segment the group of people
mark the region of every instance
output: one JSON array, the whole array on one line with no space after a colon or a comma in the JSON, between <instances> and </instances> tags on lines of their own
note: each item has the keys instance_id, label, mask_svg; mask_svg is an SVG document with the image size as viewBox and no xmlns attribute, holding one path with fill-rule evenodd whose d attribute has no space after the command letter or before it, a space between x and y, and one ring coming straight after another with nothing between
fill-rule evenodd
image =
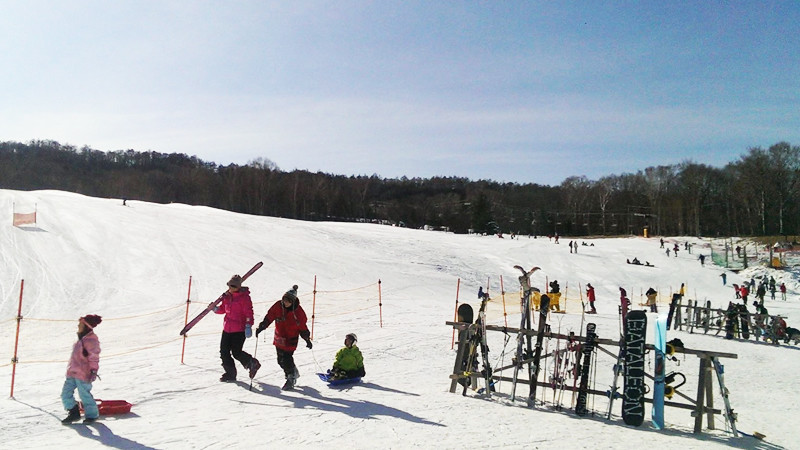
<instances>
[{"instance_id":1,"label":"group of people","mask_svg":"<svg viewBox=\"0 0 800 450\"><path fill-rule=\"evenodd\" d=\"M635 256L633 260L627 259L626 260L626 261L628 264L639 265L644 265L649 267L653 267L652 264L648 263L650 262L646 260L644 264L640 263L642 262L637 258Z\"/></svg>"},{"instance_id":2,"label":"group of people","mask_svg":"<svg viewBox=\"0 0 800 450\"><path fill-rule=\"evenodd\" d=\"M242 285L242 276L234 275L227 283L228 290L224 293L221 303L214 309L215 313L224 315L219 351L224 372L220 378L220 382L232 382L236 380L237 373L236 360L246 369L252 380L262 365L256 358L243 350L244 342L253 335L254 315L249 289ZM84 410L84 423L93 423L99 417L99 408L91 393L92 384L98 377L100 348L99 339L93 330L101 323L102 317L95 315L88 315L78 319L78 340L73 346L61 395L63 405L68 414L62 423L67 424L77 421L81 416L79 405L74 396L76 389ZM264 318L256 328L256 338L274 322L275 326L273 341L276 350L277 360L286 377L282 390L293 390L297 379L300 375L293 357L300 339L304 340L307 348L312 350L313 346L307 324L307 317L299 302L296 284L269 308ZM365 375L363 356L357 346L357 337L353 332L345 335L344 346L336 354L332 369L327 370L331 380L361 377Z\"/></svg>"},{"instance_id":3,"label":"group of people","mask_svg":"<svg viewBox=\"0 0 800 450\"><path fill-rule=\"evenodd\" d=\"M763 304L767 290L769 290L772 300L776 300L776 292L780 291L782 300L786 301L786 295L787 289L785 283L782 282L778 285L774 277L770 276L768 280L766 277L759 282L757 287L754 277L740 285L734 283L733 286L736 299L742 299L744 303L747 303L748 297L753 291L755 288L755 295Z\"/></svg>"},{"instance_id":4,"label":"group of people","mask_svg":"<svg viewBox=\"0 0 800 450\"><path fill-rule=\"evenodd\" d=\"M254 378L261 365L258 360L242 350L245 339L252 336L252 326L254 322L252 303L247 287L241 286L242 280L239 275L234 275L228 283L228 292L220 305L214 312L225 315L220 348L220 354L224 371L219 381L227 382L235 381L237 372L234 360L239 361L249 372L250 378ZM301 338L305 343L307 348L312 350L313 346L307 324L307 316L297 297L297 284L283 294L282 298L271 306L255 331L256 338L274 322L275 326L273 341L276 351L278 365L283 370L286 382L281 389L286 390L293 389L300 374L293 357ZM334 379L365 376L363 358L356 344L357 336L350 332L345 338L345 346L337 353L333 367L329 372Z\"/></svg>"}]
</instances>

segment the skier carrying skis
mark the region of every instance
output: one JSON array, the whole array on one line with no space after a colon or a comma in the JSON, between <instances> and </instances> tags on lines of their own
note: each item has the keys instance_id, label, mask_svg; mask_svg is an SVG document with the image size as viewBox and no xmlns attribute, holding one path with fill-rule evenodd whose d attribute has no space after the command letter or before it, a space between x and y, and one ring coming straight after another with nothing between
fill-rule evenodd
<instances>
[{"instance_id":1,"label":"skier carrying skis","mask_svg":"<svg viewBox=\"0 0 800 450\"><path fill-rule=\"evenodd\" d=\"M242 286L242 276L234 275L227 284L229 291L225 293L221 304L213 310L218 314L225 314L222 335L220 343L220 355L222 362L222 366L225 372L220 378L220 382L232 382L236 380L237 371L234 359L239 361L249 372L250 378L254 378L256 373L261 366L258 360L242 349L246 338L252 337L252 326L254 322L253 307L248 288Z\"/></svg>"},{"instance_id":2,"label":"skier carrying skis","mask_svg":"<svg viewBox=\"0 0 800 450\"><path fill-rule=\"evenodd\" d=\"M313 345L310 339L310 335L307 325L307 317L297 298L297 286L295 285L291 290L287 291L279 301L272 305L256 330L256 337L272 323L276 322L273 344L276 348L277 362L284 372L286 381L282 389L287 390L293 389L297 379L300 375L293 358L293 354L297 347L300 337L306 342L306 347L311 349Z\"/></svg>"},{"instance_id":3,"label":"skier carrying skis","mask_svg":"<svg viewBox=\"0 0 800 450\"><path fill-rule=\"evenodd\" d=\"M98 336L93 332L94 328L101 323L102 319L99 315L87 315L79 319L78 328L78 340L73 346L72 353L67 367L66 378L62 389L61 398L63 406L68 412L68 416L61 421L64 425L80 420L80 411L79 406L74 397L74 391L77 390L84 409L85 415L84 423L92 423L98 418L99 412L97 404L91 393L92 384L97 377L99 366L100 345Z\"/></svg>"},{"instance_id":4,"label":"skier carrying skis","mask_svg":"<svg viewBox=\"0 0 800 450\"><path fill-rule=\"evenodd\" d=\"M335 380L361 377L365 376L365 370L363 360L363 356L356 344L358 339L354 333L350 333L346 335L344 342L344 347L339 350L336 354L332 369L328 371L331 379Z\"/></svg>"},{"instance_id":5,"label":"skier carrying skis","mask_svg":"<svg viewBox=\"0 0 800 450\"><path fill-rule=\"evenodd\" d=\"M591 311L589 311L593 314L597 313L594 303L596 298L595 295L595 290L591 283L587 283L587 288L586 292L588 300L590 305Z\"/></svg>"}]
</instances>

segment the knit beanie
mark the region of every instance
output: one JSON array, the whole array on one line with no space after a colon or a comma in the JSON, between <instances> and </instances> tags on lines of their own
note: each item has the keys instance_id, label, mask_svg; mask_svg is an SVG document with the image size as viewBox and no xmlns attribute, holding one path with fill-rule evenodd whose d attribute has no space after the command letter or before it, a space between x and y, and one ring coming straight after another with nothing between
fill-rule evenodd
<instances>
[{"instance_id":1,"label":"knit beanie","mask_svg":"<svg viewBox=\"0 0 800 450\"><path fill-rule=\"evenodd\" d=\"M298 301L297 294L298 285L293 285L291 289L285 292L285 293L282 298L284 300L288 300L294 302Z\"/></svg>"},{"instance_id":2,"label":"knit beanie","mask_svg":"<svg viewBox=\"0 0 800 450\"><path fill-rule=\"evenodd\" d=\"M230 287L241 288L242 282L242 277L238 274L233 276L232 277L227 284Z\"/></svg>"},{"instance_id":3,"label":"knit beanie","mask_svg":"<svg viewBox=\"0 0 800 450\"><path fill-rule=\"evenodd\" d=\"M102 322L102 320L101 316L95 315L88 315L84 316L79 319L84 322L90 329L94 328Z\"/></svg>"}]
</instances>

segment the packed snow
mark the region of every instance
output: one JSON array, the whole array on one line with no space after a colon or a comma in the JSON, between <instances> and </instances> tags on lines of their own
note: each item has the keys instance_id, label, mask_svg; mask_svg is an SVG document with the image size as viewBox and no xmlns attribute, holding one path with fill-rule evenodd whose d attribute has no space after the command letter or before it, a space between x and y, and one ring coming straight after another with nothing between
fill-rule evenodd
<instances>
[{"instance_id":1,"label":"packed snow","mask_svg":"<svg viewBox=\"0 0 800 450\"><path fill-rule=\"evenodd\" d=\"M625 426L620 416L621 401L615 402L612 420L606 420L607 397L589 397L590 414L579 418L570 407L571 392L565 391L562 410L552 407L552 390L543 388L545 404L530 408L524 401L528 385L516 388L523 398L511 403L511 383L501 382L489 400L473 390L449 392L455 357L452 322L457 301L478 308L477 288L487 288L492 299L486 310L489 324L519 326L520 290L514 265L542 268L532 276L532 284L544 291L547 281L558 280L567 299L567 314L550 314L551 331L581 334L581 323L596 322L598 337L619 340L619 286L626 288L636 309L644 309L643 292L652 286L660 292L659 314L665 314L668 297L685 282L688 299L711 300L713 307L724 308L734 299L733 283L769 275L788 286L788 301L767 299L768 312L785 316L789 326L797 326L800 315L800 274L795 270L775 270L759 265L738 273L727 271L727 285L723 286L720 267L698 261L699 254L708 252L709 239L669 237L666 242L682 246L678 256L666 256L657 237L581 239L578 253L570 253L565 235L558 244L549 238L464 235L361 223L308 222L238 214L206 207L93 198L67 192L0 190L0 259L0 339L6 361L0 366L0 385L10 394L21 282L24 286L13 397L2 400L1 446L5 448L273 448L279 446L303 448L643 448L797 448L794 419L800 416L798 346L723 338L723 334L670 330L667 339L680 338L687 348L737 354L737 359L722 359L730 399L742 431L767 435L764 441L731 434L722 415L715 416L715 429L693 434L694 420L689 410L666 407L666 430L656 431L650 424L650 404L642 427ZM260 260L265 265L244 283L250 288L258 323L272 304L295 283L313 331L313 350L300 346L294 355L301 374L295 391L281 391L283 375L276 362L271 329L244 344L264 365L252 383L241 366L237 383L220 383L219 341L223 316L210 313L184 339L178 335L188 314L190 319L224 291L230 275L243 273ZM65 415L59 396L79 316L98 313L104 320L95 330L101 340L100 378L93 386L94 398L132 402L129 414L104 416L96 424L63 426L60 421ZM314 375L329 368L347 333L357 333L367 372L361 384L331 389ZM488 332L491 365L509 365L516 348L516 335ZM697 388L698 357L680 355L666 369L685 373L688 382L678 390L694 399ZM598 351L594 389L609 389L614 358ZM596 287L598 314L582 316L580 300L587 282ZM37 224L12 227L11 211L37 213ZM656 314L648 313L648 343L652 343ZM625 264L634 257L654 264L653 268ZM715 379L714 408L724 405ZM552 352L558 343L545 339L546 350ZM652 374L652 354L647 354L646 370ZM685 241L694 244L692 254L682 250Z\"/></svg>"}]
</instances>

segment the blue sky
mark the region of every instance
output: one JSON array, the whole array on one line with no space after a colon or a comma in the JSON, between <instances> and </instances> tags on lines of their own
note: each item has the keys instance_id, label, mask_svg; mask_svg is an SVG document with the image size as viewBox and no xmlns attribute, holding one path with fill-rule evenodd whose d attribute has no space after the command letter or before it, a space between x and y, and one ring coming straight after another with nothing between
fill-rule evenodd
<instances>
[{"instance_id":1,"label":"blue sky","mask_svg":"<svg viewBox=\"0 0 800 450\"><path fill-rule=\"evenodd\" d=\"M800 146L800 1L583 2L489 1L36 1L0 0L0 87L0 140L46 139L108 151L126 149L184 153L226 165L266 157L284 170L303 169L337 174L400 177L460 176L476 179L555 185L572 175L598 178L686 160L717 166L734 161L755 146L767 147L782 140Z\"/></svg>"}]
</instances>

